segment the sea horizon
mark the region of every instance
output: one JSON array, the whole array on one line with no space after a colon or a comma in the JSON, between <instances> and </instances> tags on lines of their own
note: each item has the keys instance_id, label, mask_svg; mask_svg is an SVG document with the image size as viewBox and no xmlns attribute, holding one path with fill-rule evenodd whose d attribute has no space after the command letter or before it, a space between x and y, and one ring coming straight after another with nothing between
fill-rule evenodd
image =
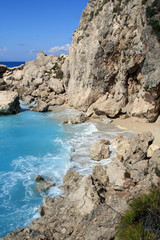
<instances>
[{"instance_id":1,"label":"sea horizon","mask_svg":"<svg viewBox=\"0 0 160 240\"><path fill-rule=\"evenodd\" d=\"M25 64L25 61L0 61L0 64L5 65L10 68L15 67L17 67L23 64Z\"/></svg>"}]
</instances>

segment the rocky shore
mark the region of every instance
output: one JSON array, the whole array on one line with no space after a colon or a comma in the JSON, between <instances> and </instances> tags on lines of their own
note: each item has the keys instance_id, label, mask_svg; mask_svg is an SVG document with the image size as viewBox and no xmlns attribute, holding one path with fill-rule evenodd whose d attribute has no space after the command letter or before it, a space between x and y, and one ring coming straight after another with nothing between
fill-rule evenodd
<instances>
[{"instance_id":1,"label":"rocky shore","mask_svg":"<svg viewBox=\"0 0 160 240\"><path fill-rule=\"evenodd\" d=\"M122 120L125 128L129 118L141 124L140 130L134 131L140 134L128 140L120 137L111 143L101 139L98 145L93 145L89 155L95 160L99 160L109 155L109 145L114 143L117 147L117 157L107 166L96 166L91 175L84 176L70 170L64 178L63 195L54 199L48 197L44 199L44 205L39 207L41 217L31 223L29 227L18 230L6 236L2 240L22 240L33 239L54 240L69 239L78 240L82 239L95 240L114 240L119 220L128 207L129 201L142 192L147 192L152 186L159 184L160 160L159 139L156 135L158 131L154 131L157 146L153 144L154 138L151 133L142 133L143 125L147 131L153 122L159 123L160 103L160 10L160 0L125 1L111 0L90 0L82 15L78 29L73 34L73 41L68 55L54 56L48 56L41 52L37 55L37 59L19 67L10 69L5 66L0 65L0 114L14 114L19 112L19 98L28 104L35 103L31 110L43 112L53 111L55 106L68 106L82 111L79 116L65 120L63 124L77 124L89 120L101 121L105 123L113 121L118 125L122 125L117 121Z\"/></svg>"},{"instance_id":2,"label":"rocky shore","mask_svg":"<svg viewBox=\"0 0 160 240\"><path fill-rule=\"evenodd\" d=\"M102 239L109 240L114 239L117 229L118 224L121 218L123 213L127 210L129 201L137 195L147 191L154 185L159 185L160 154L160 150L157 150L149 156L148 155L149 148L154 139L151 133L144 133L127 140L121 136L111 142L111 144L116 144L117 157L105 167L101 165L94 167L92 175L82 175L72 170L68 171L63 180L64 184L63 188L65 194L54 199L47 197L43 200L44 205L39 207L39 212L41 217L32 222L29 227L21 229L9 234L1 240L26 240L28 239L59 240L63 239L74 240L86 239L91 240L98 240Z\"/></svg>"}]
</instances>

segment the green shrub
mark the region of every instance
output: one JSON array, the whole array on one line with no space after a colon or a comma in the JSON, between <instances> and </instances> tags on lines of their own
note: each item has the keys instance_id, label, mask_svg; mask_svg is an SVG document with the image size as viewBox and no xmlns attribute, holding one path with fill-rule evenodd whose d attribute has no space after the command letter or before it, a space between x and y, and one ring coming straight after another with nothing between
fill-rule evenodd
<instances>
[{"instance_id":1,"label":"green shrub","mask_svg":"<svg viewBox=\"0 0 160 240\"><path fill-rule=\"evenodd\" d=\"M155 9L153 8L150 7L152 6L148 6L146 9L146 15L147 19L153 17L155 14Z\"/></svg>"},{"instance_id":2,"label":"green shrub","mask_svg":"<svg viewBox=\"0 0 160 240\"><path fill-rule=\"evenodd\" d=\"M53 69L55 72L55 78L62 79L63 77L63 73L60 66L59 66L57 62L56 62L54 66L53 65ZM62 61L62 59L58 58L59 61Z\"/></svg>"},{"instance_id":3,"label":"green shrub","mask_svg":"<svg viewBox=\"0 0 160 240\"><path fill-rule=\"evenodd\" d=\"M91 10L90 15L89 21L93 21L92 20L94 16L94 11L92 11Z\"/></svg>"},{"instance_id":4,"label":"green shrub","mask_svg":"<svg viewBox=\"0 0 160 240\"><path fill-rule=\"evenodd\" d=\"M159 177L160 177L160 171L156 166L155 170L155 174Z\"/></svg>"},{"instance_id":5,"label":"green shrub","mask_svg":"<svg viewBox=\"0 0 160 240\"><path fill-rule=\"evenodd\" d=\"M146 10L146 16L148 24L148 25L152 26L153 33L157 36L158 41L160 41L160 23L159 19L157 19L155 15L159 13L160 11L160 1L156 0L152 3L152 5L147 7Z\"/></svg>"},{"instance_id":6,"label":"green shrub","mask_svg":"<svg viewBox=\"0 0 160 240\"><path fill-rule=\"evenodd\" d=\"M63 79L63 73L60 69L56 71L56 78L59 79Z\"/></svg>"},{"instance_id":7,"label":"green shrub","mask_svg":"<svg viewBox=\"0 0 160 240\"><path fill-rule=\"evenodd\" d=\"M150 194L144 194L135 198L130 204L130 207L128 211L123 216L119 225L116 237L117 240L158 240L160 237L160 189L157 187L153 187L153 189L148 193Z\"/></svg>"}]
</instances>

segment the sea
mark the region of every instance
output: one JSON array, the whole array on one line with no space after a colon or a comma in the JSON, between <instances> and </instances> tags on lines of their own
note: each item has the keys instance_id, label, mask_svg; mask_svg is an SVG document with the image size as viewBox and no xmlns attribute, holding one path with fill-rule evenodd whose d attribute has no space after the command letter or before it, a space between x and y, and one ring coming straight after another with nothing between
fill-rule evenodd
<instances>
[{"instance_id":1,"label":"sea","mask_svg":"<svg viewBox=\"0 0 160 240\"><path fill-rule=\"evenodd\" d=\"M63 183L63 177L69 169L75 170L82 174L91 174L93 167L100 163L106 165L110 162L115 155L115 147L110 148L111 154L111 158L102 160L98 163L90 159L89 154L89 149L94 142L100 139L106 139L111 140L121 134L129 137L131 133L119 129L110 124L107 125L94 122L87 122L75 125L69 124L63 124L63 121L74 115L79 115L78 111L70 109L66 109L60 108L54 112L41 113L30 111L29 107L23 102L21 102L21 110L19 114L7 116L0 116L0 238L20 227L28 226L30 222L39 217L38 209L39 205L43 204L43 197L48 196L55 198L63 193L59 188ZM36 188L37 184L33 179L38 175L47 178L56 183L56 186L51 187L47 192L37 192Z\"/></svg>"},{"instance_id":2,"label":"sea","mask_svg":"<svg viewBox=\"0 0 160 240\"><path fill-rule=\"evenodd\" d=\"M17 61L19 62L15 61L11 62L12 61L8 62L3 61L5 62L1 61L0 61L0 65L1 64L5 65L10 68L19 66L23 64L25 64L25 62L23 61Z\"/></svg>"}]
</instances>

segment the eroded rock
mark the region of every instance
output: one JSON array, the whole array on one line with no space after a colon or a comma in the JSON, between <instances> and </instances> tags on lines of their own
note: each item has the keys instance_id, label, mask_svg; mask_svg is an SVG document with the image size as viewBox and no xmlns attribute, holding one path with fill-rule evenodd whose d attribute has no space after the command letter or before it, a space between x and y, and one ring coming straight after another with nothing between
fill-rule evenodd
<instances>
[{"instance_id":1,"label":"eroded rock","mask_svg":"<svg viewBox=\"0 0 160 240\"><path fill-rule=\"evenodd\" d=\"M11 91L0 91L0 114L15 114L19 112L20 110L19 98L18 93Z\"/></svg>"}]
</instances>

